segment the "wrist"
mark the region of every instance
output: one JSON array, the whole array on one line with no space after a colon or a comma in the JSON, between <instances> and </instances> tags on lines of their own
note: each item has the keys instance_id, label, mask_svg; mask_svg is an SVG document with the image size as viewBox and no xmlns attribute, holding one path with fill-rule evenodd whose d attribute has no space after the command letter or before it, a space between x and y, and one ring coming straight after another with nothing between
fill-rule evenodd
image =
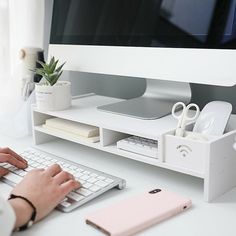
<instances>
[{"instance_id":1,"label":"wrist","mask_svg":"<svg viewBox=\"0 0 236 236\"><path fill-rule=\"evenodd\" d=\"M33 210L31 206L25 201L24 200L19 198L14 198L16 199L12 199L8 200L12 207L15 213L16 219L15 224L15 228L17 228L25 224L30 220Z\"/></svg>"}]
</instances>

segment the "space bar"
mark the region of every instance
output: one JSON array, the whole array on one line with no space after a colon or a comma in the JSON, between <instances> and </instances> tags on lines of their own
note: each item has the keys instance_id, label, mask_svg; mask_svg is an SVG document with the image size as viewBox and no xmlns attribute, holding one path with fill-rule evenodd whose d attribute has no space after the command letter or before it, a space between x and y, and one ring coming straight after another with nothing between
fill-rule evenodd
<instances>
[{"instance_id":1,"label":"space bar","mask_svg":"<svg viewBox=\"0 0 236 236\"><path fill-rule=\"evenodd\" d=\"M20 182L22 179L21 177L13 173L10 173L4 176L5 179L10 181L16 184Z\"/></svg>"}]
</instances>

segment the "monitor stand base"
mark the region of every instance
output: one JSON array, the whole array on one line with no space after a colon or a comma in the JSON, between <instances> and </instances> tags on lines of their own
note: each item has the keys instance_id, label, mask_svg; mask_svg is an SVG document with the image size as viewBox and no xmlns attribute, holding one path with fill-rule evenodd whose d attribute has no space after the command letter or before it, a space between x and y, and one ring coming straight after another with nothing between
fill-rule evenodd
<instances>
[{"instance_id":1,"label":"monitor stand base","mask_svg":"<svg viewBox=\"0 0 236 236\"><path fill-rule=\"evenodd\" d=\"M191 89L189 83L185 83L159 80L146 79L147 86L143 96L124 101L116 103L100 106L98 108L99 110L136 118L141 119L149 119L147 120L157 119L167 115L171 113L172 106L177 102L181 101L188 105L191 99Z\"/></svg>"}]
</instances>

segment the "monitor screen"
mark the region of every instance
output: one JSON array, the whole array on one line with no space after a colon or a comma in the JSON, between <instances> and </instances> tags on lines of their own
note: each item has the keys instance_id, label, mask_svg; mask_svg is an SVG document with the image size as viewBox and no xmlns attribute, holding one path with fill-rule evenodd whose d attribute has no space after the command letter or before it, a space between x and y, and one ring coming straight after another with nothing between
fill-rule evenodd
<instances>
[{"instance_id":1,"label":"monitor screen","mask_svg":"<svg viewBox=\"0 0 236 236\"><path fill-rule=\"evenodd\" d=\"M54 0L54 4L50 44L86 45L115 46L148 47L199 48L228 49L236 49L236 18L235 14L236 4L236 0L205 0L203 1L195 0L97 0Z\"/></svg>"}]
</instances>

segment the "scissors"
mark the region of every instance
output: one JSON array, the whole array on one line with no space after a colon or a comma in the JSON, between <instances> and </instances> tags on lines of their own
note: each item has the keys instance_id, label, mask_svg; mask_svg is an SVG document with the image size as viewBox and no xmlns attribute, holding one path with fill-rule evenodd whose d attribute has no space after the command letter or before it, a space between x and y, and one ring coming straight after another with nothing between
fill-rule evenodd
<instances>
[{"instance_id":1,"label":"scissors","mask_svg":"<svg viewBox=\"0 0 236 236\"><path fill-rule=\"evenodd\" d=\"M187 106L182 102L177 102L172 108L172 116L178 120L178 124L175 133L176 136L180 136L182 137L184 136L185 128L187 121L194 121L199 116L200 110L198 105L193 103L188 104ZM190 113L191 108L195 108L195 114L193 115L189 115L193 112ZM182 107L182 112L179 114L176 112L180 110L179 108Z\"/></svg>"}]
</instances>

